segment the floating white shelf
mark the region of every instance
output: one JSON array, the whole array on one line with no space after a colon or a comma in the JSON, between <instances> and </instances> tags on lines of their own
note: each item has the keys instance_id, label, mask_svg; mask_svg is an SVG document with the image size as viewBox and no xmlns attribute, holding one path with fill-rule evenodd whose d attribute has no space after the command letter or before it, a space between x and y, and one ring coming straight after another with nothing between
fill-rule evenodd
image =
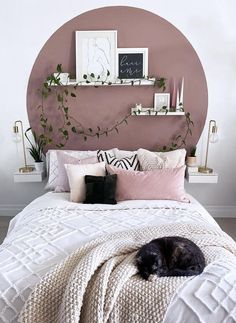
<instances>
[{"instance_id":1,"label":"floating white shelf","mask_svg":"<svg viewBox=\"0 0 236 323\"><path fill-rule=\"evenodd\" d=\"M190 183L209 183L216 184L218 181L218 174L216 173L212 173L208 174L197 172L190 172L186 171L186 180Z\"/></svg>"},{"instance_id":2,"label":"floating white shelf","mask_svg":"<svg viewBox=\"0 0 236 323\"><path fill-rule=\"evenodd\" d=\"M136 112L132 111L131 114L131 115L136 116L184 116L185 114L185 112L166 112L168 113L164 112L160 112L152 111L148 112L144 111L134 113Z\"/></svg>"},{"instance_id":3,"label":"floating white shelf","mask_svg":"<svg viewBox=\"0 0 236 323\"><path fill-rule=\"evenodd\" d=\"M132 82L124 79L122 83L120 80L115 80L117 81L110 83L112 84L106 84L108 83L102 84L102 82L101 81L97 81L88 83L85 81L78 82L74 79L70 79L66 84L62 84L61 86L76 86L76 85L80 87L81 86L91 86L95 87L106 86L153 86L155 81L155 78L149 78L151 79L132 80ZM52 84L51 86L58 86L53 84Z\"/></svg>"},{"instance_id":4,"label":"floating white shelf","mask_svg":"<svg viewBox=\"0 0 236 323\"><path fill-rule=\"evenodd\" d=\"M18 171L14 173L14 181L15 183L24 182L42 182L45 176L45 172L39 172L34 170L34 171L27 173L23 173Z\"/></svg>"}]
</instances>

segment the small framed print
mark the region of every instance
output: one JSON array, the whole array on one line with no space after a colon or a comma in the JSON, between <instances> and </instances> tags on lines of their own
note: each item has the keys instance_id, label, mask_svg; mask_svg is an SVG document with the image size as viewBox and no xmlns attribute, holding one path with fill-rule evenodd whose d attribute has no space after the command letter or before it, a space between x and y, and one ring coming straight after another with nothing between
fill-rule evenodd
<instances>
[{"instance_id":1,"label":"small framed print","mask_svg":"<svg viewBox=\"0 0 236 323\"><path fill-rule=\"evenodd\" d=\"M169 110L170 106L170 93L155 93L154 98L154 110L157 111L161 111L162 109Z\"/></svg>"},{"instance_id":2,"label":"small framed print","mask_svg":"<svg viewBox=\"0 0 236 323\"><path fill-rule=\"evenodd\" d=\"M116 72L117 78L122 79L131 80L138 79L142 79L148 76L148 48L117 48L117 55Z\"/></svg>"}]
</instances>

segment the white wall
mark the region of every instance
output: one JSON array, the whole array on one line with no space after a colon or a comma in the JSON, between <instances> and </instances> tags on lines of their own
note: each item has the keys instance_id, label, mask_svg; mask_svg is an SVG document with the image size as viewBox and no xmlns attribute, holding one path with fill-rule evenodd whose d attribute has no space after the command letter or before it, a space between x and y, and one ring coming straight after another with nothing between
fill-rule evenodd
<instances>
[{"instance_id":1,"label":"white wall","mask_svg":"<svg viewBox=\"0 0 236 323\"><path fill-rule=\"evenodd\" d=\"M216 119L219 126L220 142L210 147L209 163L220 175L219 184L188 184L187 189L216 215L227 216L236 216L236 174L235 170L236 158L236 128L235 124L236 118L236 22L235 18L236 6L236 0L207 0L200 0L196 1L182 0L177 1L169 0L162 1L158 0L133 1L97 0L84 1L72 0L39 0L12 0L1 3L0 20L0 43L1 79L0 150L0 215L13 215L33 199L43 193L43 184L37 183L13 184L13 172L22 164L21 153L13 142L11 132L14 120L22 119L26 128L28 124L26 105L26 88L32 66L42 46L55 30L67 21L85 11L103 6L116 5L126 5L139 7L156 13L169 21L183 32L196 50L202 62L207 78L209 93L209 102L208 119ZM203 134L198 151L203 152L206 139L206 134Z\"/></svg>"}]
</instances>

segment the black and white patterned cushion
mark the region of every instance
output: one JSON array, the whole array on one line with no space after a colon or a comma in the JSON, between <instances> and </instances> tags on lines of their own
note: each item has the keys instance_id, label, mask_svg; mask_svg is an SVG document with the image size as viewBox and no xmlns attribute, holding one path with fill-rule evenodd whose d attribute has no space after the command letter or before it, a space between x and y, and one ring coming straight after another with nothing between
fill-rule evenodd
<instances>
[{"instance_id":1,"label":"black and white patterned cushion","mask_svg":"<svg viewBox=\"0 0 236 323\"><path fill-rule=\"evenodd\" d=\"M107 164L120 168L128 170L139 170L139 163L137 154L135 154L129 157L125 157L121 159L117 159L112 153L101 150L98 150L97 153L97 157L99 162L104 162Z\"/></svg>"}]
</instances>

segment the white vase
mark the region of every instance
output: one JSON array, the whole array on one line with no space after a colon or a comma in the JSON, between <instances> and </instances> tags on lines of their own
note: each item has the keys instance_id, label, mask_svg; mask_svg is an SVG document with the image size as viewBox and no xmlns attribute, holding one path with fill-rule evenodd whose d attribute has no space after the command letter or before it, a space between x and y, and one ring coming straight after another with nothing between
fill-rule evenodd
<instances>
[{"instance_id":1,"label":"white vase","mask_svg":"<svg viewBox=\"0 0 236 323\"><path fill-rule=\"evenodd\" d=\"M35 170L38 172L44 172L44 162L43 161L41 162L35 162L34 166L35 164Z\"/></svg>"},{"instance_id":2,"label":"white vase","mask_svg":"<svg viewBox=\"0 0 236 323\"><path fill-rule=\"evenodd\" d=\"M67 85L69 80L69 73L59 73L61 74L57 73L54 73L54 75L57 79L59 76L60 82L62 85Z\"/></svg>"}]
</instances>

